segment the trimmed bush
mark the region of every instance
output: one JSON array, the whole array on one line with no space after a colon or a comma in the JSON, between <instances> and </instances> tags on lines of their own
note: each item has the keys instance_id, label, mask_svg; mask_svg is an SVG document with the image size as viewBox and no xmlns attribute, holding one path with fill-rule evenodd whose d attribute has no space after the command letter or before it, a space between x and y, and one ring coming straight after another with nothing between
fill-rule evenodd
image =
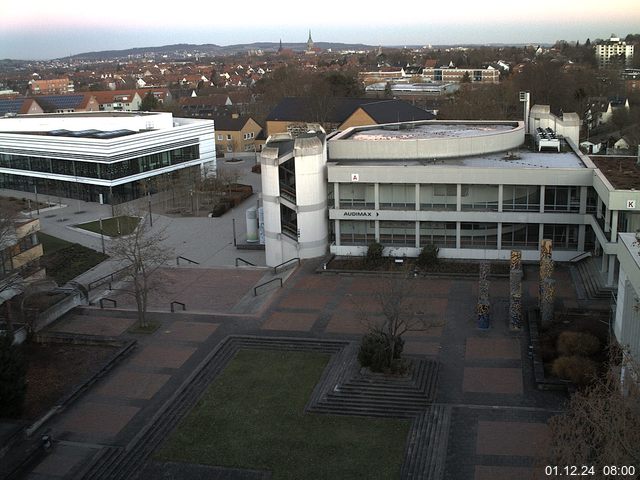
<instances>
[{"instance_id":1,"label":"trimmed bush","mask_svg":"<svg viewBox=\"0 0 640 480\"><path fill-rule=\"evenodd\" d=\"M434 265L438 262L438 256L439 248L436 246L431 244L423 247L419 255L416 260L417 267L424 268Z\"/></svg>"},{"instance_id":2,"label":"trimmed bush","mask_svg":"<svg viewBox=\"0 0 640 480\"><path fill-rule=\"evenodd\" d=\"M374 242L368 245L367 253L365 259L365 263L366 267L371 268L377 268L382 264L383 260L383 251L384 247L381 243Z\"/></svg>"},{"instance_id":3,"label":"trimmed bush","mask_svg":"<svg viewBox=\"0 0 640 480\"><path fill-rule=\"evenodd\" d=\"M590 356L600 351L601 345L599 340L594 334L583 332L566 331L559 334L557 341L557 349L560 355L570 356L575 355Z\"/></svg>"},{"instance_id":4,"label":"trimmed bush","mask_svg":"<svg viewBox=\"0 0 640 480\"><path fill-rule=\"evenodd\" d=\"M404 368L400 359L404 344L404 340L400 337L396 338L395 350L393 359L390 358L390 344L391 340L389 336L379 331L374 331L365 335L362 340L358 354L358 359L361 366L369 368L372 372L383 372L394 371L392 367L397 366L398 371Z\"/></svg>"},{"instance_id":5,"label":"trimmed bush","mask_svg":"<svg viewBox=\"0 0 640 480\"><path fill-rule=\"evenodd\" d=\"M581 356L575 355L573 356L563 356L556 359L552 365L552 373L556 376L562 379L567 380L579 385L584 385L589 383L593 380L597 373L597 364L588 358Z\"/></svg>"},{"instance_id":6,"label":"trimmed bush","mask_svg":"<svg viewBox=\"0 0 640 480\"><path fill-rule=\"evenodd\" d=\"M22 413L26 391L26 363L20 346L12 345L12 337L5 335L0 335L0 416L12 418L17 417Z\"/></svg>"}]
</instances>

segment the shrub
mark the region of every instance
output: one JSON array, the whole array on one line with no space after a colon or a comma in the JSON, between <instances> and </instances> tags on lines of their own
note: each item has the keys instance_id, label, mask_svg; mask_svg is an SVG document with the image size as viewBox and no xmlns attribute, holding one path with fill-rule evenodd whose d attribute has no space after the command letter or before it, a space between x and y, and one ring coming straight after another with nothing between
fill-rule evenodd
<instances>
[{"instance_id":1,"label":"shrub","mask_svg":"<svg viewBox=\"0 0 640 480\"><path fill-rule=\"evenodd\" d=\"M383 260L383 251L384 247L381 243L373 242L368 247L365 259L365 263L368 268L377 268L382 264Z\"/></svg>"},{"instance_id":2,"label":"shrub","mask_svg":"<svg viewBox=\"0 0 640 480\"><path fill-rule=\"evenodd\" d=\"M598 352L601 346L598 338L594 335L590 333L580 332L566 331L559 334L557 341L557 349L560 355L568 356L575 355L589 356Z\"/></svg>"},{"instance_id":3,"label":"shrub","mask_svg":"<svg viewBox=\"0 0 640 480\"><path fill-rule=\"evenodd\" d=\"M589 383L593 380L597 373L596 363L588 358L581 356L576 355L572 356L563 356L556 359L552 365L552 370L553 374L562 379L568 380L579 385L584 385Z\"/></svg>"},{"instance_id":4,"label":"shrub","mask_svg":"<svg viewBox=\"0 0 640 480\"><path fill-rule=\"evenodd\" d=\"M434 245L430 244L423 247L419 255L416 260L416 264L421 268L425 268L434 265L438 262L438 256L439 248Z\"/></svg>"},{"instance_id":5,"label":"shrub","mask_svg":"<svg viewBox=\"0 0 640 480\"><path fill-rule=\"evenodd\" d=\"M20 346L12 345L12 337L5 335L0 335L0 416L7 417L18 417L22 412L26 390L26 363Z\"/></svg>"},{"instance_id":6,"label":"shrub","mask_svg":"<svg viewBox=\"0 0 640 480\"><path fill-rule=\"evenodd\" d=\"M385 372L393 369L390 367L396 366L399 371L403 368L400 358L404 345L404 341L399 336L395 340L396 344L393 359L390 358L390 346L391 338L382 332L378 331L372 331L363 337L358 354L358 359L361 366L366 367L375 372Z\"/></svg>"}]
</instances>

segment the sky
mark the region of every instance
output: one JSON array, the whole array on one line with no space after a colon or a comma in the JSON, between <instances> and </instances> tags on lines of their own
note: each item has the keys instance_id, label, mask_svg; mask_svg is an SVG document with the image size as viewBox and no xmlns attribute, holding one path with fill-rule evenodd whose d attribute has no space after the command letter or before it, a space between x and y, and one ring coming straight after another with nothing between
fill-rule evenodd
<instances>
[{"instance_id":1,"label":"sky","mask_svg":"<svg viewBox=\"0 0 640 480\"><path fill-rule=\"evenodd\" d=\"M312 3L288 0L193 3L143 2L111 0L96 8L85 0L30 0L24 3L13 0L0 0L0 58L36 60L58 58L85 52L155 46L182 43L226 45L259 42L306 42L309 28L315 42L325 41L377 45L479 44L490 43L552 43L560 39L571 41L609 37L613 33L623 37L630 33L640 33L640 2L636 0L538 0L526 3L509 0L459 0L455 2L416 0L354 2L333 0Z\"/></svg>"}]
</instances>

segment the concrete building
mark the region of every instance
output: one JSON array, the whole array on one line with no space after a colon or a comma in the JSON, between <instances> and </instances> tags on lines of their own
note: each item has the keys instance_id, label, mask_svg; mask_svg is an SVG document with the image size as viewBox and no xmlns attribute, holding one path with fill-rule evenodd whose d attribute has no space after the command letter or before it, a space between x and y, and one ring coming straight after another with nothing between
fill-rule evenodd
<instances>
[{"instance_id":1,"label":"concrete building","mask_svg":"<svg viewBox=\"0 0 640 480\"><path fill-rule=\"evenodd\" d=\"M423 68L422 78L428 81L448 83L460 83L467 79L472 83L484 83L495 84L499 83L500 71L492 67L471 69L463 68L459 68L452 66L444 66L446 67L428 68Z\"/></svg>"},{"instance_id":2,"label":"concrete building","mask_svg":"<svg viewBox=\"0 0 640 480\"><path fill-rule=\"evenodd\" d=\"M355 127L327 136L313 134L313 154L306 143L298 149L293 139L269 138L261 156L263 176L267 263L274 265L293 257L303 258L328 252L338 255L363 255L370 243L377 241L385 246L385 255L416 257L424 245L438 245L441 257L467 259L508 259L511 249L522 249L524 260L538 260L540 241L545 238L553 239L553 260L568 261L588 251L601 256L601 269L611 286L615 285L617 233L640 228L640 191L625 184L615 185L612 174L618 167L606 159L593 161L577 149L580 120L576 114L553 115L547 106L533 106L526 122L501 121L426 121ZM634 182L640 177L640 166L637 175L623 174L623 180ZM299 220L307 213L317 217L312 224ZM299 203L299 195L304 195L306 204Z\"/></svg>"},{"instance_id":3,"label":"concrete building","mask_svg":"<svg viewBox=\"0 0 640 480\"><path fill-rule=\"evenodd\" d=\"M59 78L61 79L39 80L33 80L29 81L29 93L32 95L62 95L75 92L74 83L67 78Z\"/></svg>"},{"instance_id":4,"label":"concrete building","mask_svg":"<svg viewBox=\"0 0 640 480\"><path fill-rule=\"evenodd\" d=\"M627 353L637 362L640 361L640 241L640 237L632 233L620 233L619 238L619 247L617 255L620 267L613 330L618 343L627 349Z\"/></svg>"},{"instance_id":5,"label":"concrete building","mask_svg":"<svg viewBox=\"0 0 640 480\"><path fill-rule=\"evenodd\" d=\"M144 184L154 177L161 175L172 175L188 169L198 172L205 170L215 170L214 126L212 121L191 119L173 118L170 113L86 112L69 114L27 115L0 119L0 187L104 203L117 203L138 198L145 190Z\"/></svg>"},{"instance_id":6,"label":"concrete building","mask_svg":"<svg viewBox=\"0 0 640 480\"><path fill-rule=\"evenodd\" d=\"M313 258L326 254L329 237L329 228L327 216L326 149L326 138L324 132L301 135L294 139L290 135L282 134L270 137L260 155L262 184L262 198L264 214L264 225L266 260L267 265L274 266L293 258Z\"/></svg>"},{"instance_id":7,"label":"concrete building","mask_svg":"<svg viewBox=\"0 0 640 480\"><path fill-rule=\"evenodd\" d=\"M607 40L595 45L595 51L596 59L600 68L606 68L613 65L624 66L630 66L634 55L634 45L622 41L616 35L612 34L610 38Z\"/></svg>"}]
</instances>

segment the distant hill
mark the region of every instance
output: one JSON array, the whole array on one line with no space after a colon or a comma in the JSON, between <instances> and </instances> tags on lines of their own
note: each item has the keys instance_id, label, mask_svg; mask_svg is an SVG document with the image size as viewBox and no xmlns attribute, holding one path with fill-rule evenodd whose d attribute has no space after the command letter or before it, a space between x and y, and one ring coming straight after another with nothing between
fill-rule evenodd
<instances>
[{"instance_id":1,"label":"distant hill","mask_svg":"<svg viewBox=\"0 0 640 480\"><path fill-rule=\"evenodd\" d=\"M257 43L222 46L214 44L177 44L153 47L142 47L120 50L112 50L83 53L63 58L68 58L80 60L106 60L147 56L166 56L172 59L200 55L227 55L255 50L261 50L265 52L273 52L278 50L280 44L276 42L255 42ZM336 50L370 50L378 47L361 44L352 44L325 42L316 42L315 47L325 50L329 49ZM283 48L301 51L306 50L306 43L282 43Z\"/></svg>"}]
</instances>

